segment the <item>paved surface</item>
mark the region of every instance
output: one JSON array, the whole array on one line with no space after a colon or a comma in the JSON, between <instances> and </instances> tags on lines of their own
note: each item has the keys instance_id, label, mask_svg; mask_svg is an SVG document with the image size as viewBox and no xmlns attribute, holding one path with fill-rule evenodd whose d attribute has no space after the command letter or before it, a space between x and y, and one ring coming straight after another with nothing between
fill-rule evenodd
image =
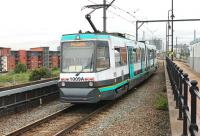
<instances>
[{"instance_id":1,"label":"paved surface","mask_svg":"<svg viewBox=\"0 0 200 136\"><path fill-rule=\"evenodd\" d=\"M179 114L179 110L175 108L176 106L176 104L174 100L174 96L172 92L172 89L168 74L166 67L166 62L165 64L165 70L166 86L167 91L168 103L169 112L170 120L171 130L172 136L181 136L181 135L183 131L182 132L183 121L181 120L177 120Z\"/></svg>"},{"instance_id":2,"label":"paved surface","mask_svg":"<svg viewBox=\"0 0 200 136\"><path fill-rule=\"evenodd\" d=\"M183 73L187 73L189 75L189 79L192 80L197 80L199 84L198 83L198 87L200 87L200 73L198 73L193 70L192 71L192 67L191 69L188 64L183 62L178 61L174 61L183 71ZM197 100L197 123L200 129L200 100ZM189 93L189 95L188 103L190 106L190 100L191 98ZM199 131L198 136L200 136L200 132Z\"/></svg>"}]
</instances>

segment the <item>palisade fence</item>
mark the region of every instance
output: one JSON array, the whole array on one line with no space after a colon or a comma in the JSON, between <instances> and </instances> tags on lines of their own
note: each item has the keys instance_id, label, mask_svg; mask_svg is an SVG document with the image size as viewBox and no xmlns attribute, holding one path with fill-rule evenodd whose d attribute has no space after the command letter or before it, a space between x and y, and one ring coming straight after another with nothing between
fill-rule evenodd
<instances>
[{"instance_id":1,"label":"palisade fence","mask_svg":"<svg viewBox=\"0 0 200 136\"><path fill-rule=\"evenodd\" d=\"M180 109L179 110L179 115L178 119L183 120L183 132L182 136L187 136L189 132L191 136L196 136L198 132L198 125L196 124L197 118L196 119L197 107L197 99L200 99L200 96L199 89L197 86L197 81L193 80L190 80L187 73L183 73L183 70L176 65L172 60L167 57L166 59L167 69L173 92L174 96L174 100L176 101L176 108ZM190 106L187 105L191 104L190 105ZM192 97L187 97L190 96Z\"/></svg>"}]
</instances>

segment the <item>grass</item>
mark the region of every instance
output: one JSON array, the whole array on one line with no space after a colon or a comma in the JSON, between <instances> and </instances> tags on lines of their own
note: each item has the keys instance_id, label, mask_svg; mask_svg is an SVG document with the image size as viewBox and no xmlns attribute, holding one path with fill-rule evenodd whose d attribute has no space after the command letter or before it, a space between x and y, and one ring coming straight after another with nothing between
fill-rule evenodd
<instances>
[{"instance_id":1,"label":"grass","mask_svg":"<svg viewBox=\"0 0 200 136\"><path fill-rule=\"evenodd\" d=\"M24 73L16 73L13 71L6 73L0 73L0 87L11 86L18 84L25 83L29 82L29 78L31 73L31 71L28 71ZM58 69L53 69L51 72L52 77L58 77L60 73L60 70Z\"/></svg>"},{"instance_id":2,"label":"grass","mask_svg":"<svg viewBox=\"0 0 200 136\"><path fill-rule=\"evenodd\" d=\"M52 69L51 73L52 77L58 77L60 73L60 70L58 69Z\"/></svg>"},{"instance_id":3,"label":"grass","mask_svg":"<svg viewBox=\"0 0 200 136\"><path fill-rule=\"evenodd\" d=\"M154 105L156 109L161 110L166 110L164 111L168 110L168 106L167 97L164 95L159 95L158 97L157 95L157 100L156 100Z\"/></svg>"},{"instance_id":4,"label":"grass","mask_svg":"<svg viewBox=\"0 0 200 136\"><path fill-rule=\"evenodd\" d=\"M0 74L0 86L9 86L18 84L28 82L29 80L30 72L20 73L9 72L7 73Z\"/></svg>"}]
</instances>

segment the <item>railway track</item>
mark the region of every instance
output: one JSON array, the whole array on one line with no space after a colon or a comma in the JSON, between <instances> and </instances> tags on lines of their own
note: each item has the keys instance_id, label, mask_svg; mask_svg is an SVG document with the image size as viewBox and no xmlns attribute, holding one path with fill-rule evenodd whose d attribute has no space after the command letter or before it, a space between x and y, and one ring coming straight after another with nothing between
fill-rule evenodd
<instances>
[{"instance_id":1,"label":"railway track","mask_svg":"<svg viewBox=\"0 0 200 136\"><path fill-rule=\"evenodd\" d=\"M69 134L71 132L96 114L100 113L102 111L113 104L113 102L109 102L109 103L87 104L77 105L72 105L64 109L37 121L26 126L10 133L5 136L32 136L40 134L41 135L47 135L60 136Z\"/></svg>"}]
</instances>

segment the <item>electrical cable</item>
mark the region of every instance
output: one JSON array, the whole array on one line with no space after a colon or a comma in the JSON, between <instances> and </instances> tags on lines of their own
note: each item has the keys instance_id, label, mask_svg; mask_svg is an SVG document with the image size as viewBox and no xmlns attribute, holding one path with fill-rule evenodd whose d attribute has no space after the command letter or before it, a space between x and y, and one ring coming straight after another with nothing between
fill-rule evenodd
<instances>
[{"instance_id":1,"label":"electrical cable","mask_svg":"<svg viewBox=\"0 0 200 136\"><path fill-rule=\"evenodd\" d=\"M130 12L123 9L113 4L113 5L110 6L113 7L114 9L118 8L117 9L129 15L137 20L138 20L137 17L130 13ZM144 26L152 35L153 33L153 31L148 28L149 27Z\"/></svg>"},{"instance_id":2,"label":"electrical cable","mask_svg":"<svg viewBox=\"0 0 200 136\"><path fill-rule=\"evenodd\" d=\"M107 11L109 12L114 15L115 15L128 22L134 24L136 22L134 21L129 20L124 17L121 16L121 15L109 10ZM86 0L94 4L98 4L90 0ZM111 6L112 6L112 5L111 4Z\"/></svg>"},{"instance_id":3,"label":"electrical cable","mask_svg":"<svg viewBox=\"0 0 200 136\"><path fill-rule=\"evenodd\" d=\"M114 7L112 8L117 9L127 14L137 20L138 20L137 17L136 17L128 11L125 10L117 6L112 4L111 7ZM107 11L114 15L119 17L124 20L132 24L133 24L137 21L132 21L127 19L127 18L121 16L121 15L109 10ZM153 31L148 28L149 27L144 26L152 35L153 33ZM91 0L86 0L92 3L93 4L98 4L96 3ZM140 31L142 31L141 29Z\"/></svg>"}]
</instances>

